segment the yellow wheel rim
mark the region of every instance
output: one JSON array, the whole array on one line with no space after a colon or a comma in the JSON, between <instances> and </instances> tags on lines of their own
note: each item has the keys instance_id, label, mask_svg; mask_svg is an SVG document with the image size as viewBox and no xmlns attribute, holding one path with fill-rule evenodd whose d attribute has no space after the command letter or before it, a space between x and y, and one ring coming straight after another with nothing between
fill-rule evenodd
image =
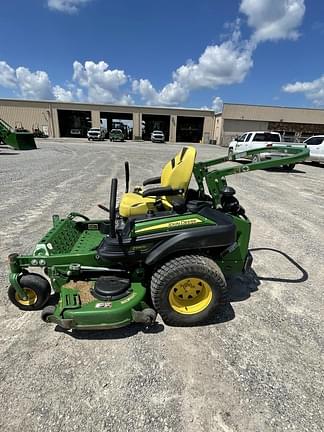
<instances>
[{"instance_id":1,"label":"yellow wheel rim","mask_svg":"<svg viewBox=\"0 0 324 432\"><path fill-rule=\"evenodd\" d=\"M169 304L173 310L181 314L191 315L199 313L206 309L212 300L212 290L209 284L201 278L187 278L179 281L174 285L172 287L169 293Z\"/></svg>"},{"instance_id":2,"label":"yellow wheel rim","mask_svg":"<svg viewBox=\"0 0 324 432\"><path fill-rule=\"evenodd\" d=\"M26 293L27 299L25 300L21 298L17 292L15 294L15 298L18 303L25 306L30 306L35 304L37 300L37 295L34 290L33 290L29 288L23 288L25 293Z\"/></svg>"}]
</instances>

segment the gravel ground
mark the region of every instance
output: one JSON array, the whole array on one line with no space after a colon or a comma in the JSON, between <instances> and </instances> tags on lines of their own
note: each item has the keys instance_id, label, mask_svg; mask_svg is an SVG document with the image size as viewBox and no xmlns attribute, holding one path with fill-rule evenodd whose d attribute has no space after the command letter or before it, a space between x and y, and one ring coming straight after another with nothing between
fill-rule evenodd
<instances>
[{"instance_id":1,"label":"gravel ground","mask_svg":"<svg viewBox=\"0 0 324 432\"><path fill-rule=\"evenodd\" d=\"M0 304L0 356L0 431L95 431L163 431L210 432L323 431L323 355L324 167L301 164L291 173L276 171L261 171L230 177L228 183L236 188L238 198L252 221L251 247L254 258L254 273L229 281L232 304L221 311L212 324L194 328L171 328L160 322L152 332L146 332L138 325L114 331L61 333L39 320L39 313L23 313L9 303L6 295L7 279L6 256L11 252L28 252L51 224L51 214L66 215L71 209L92 216L105 217L95 204L107 203L111 177L116 176L123 179L123 160L128 159L131 165L131 179L133 184L159 173L163 163L179 149L179 145L140 143L88 143L83 140L38 141L38 151L17 152L1 147L0 158L1 225L0 230L0 283L3 294ZM204 160L224 154L226 150L211 146L198 146L198 159Z\"/></svg>"}]
</instances>

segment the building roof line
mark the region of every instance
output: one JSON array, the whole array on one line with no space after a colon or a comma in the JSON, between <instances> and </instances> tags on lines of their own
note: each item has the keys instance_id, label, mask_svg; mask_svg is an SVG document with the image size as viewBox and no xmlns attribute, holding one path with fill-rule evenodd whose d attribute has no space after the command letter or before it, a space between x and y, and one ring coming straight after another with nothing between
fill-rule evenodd
<instances>
[{"instance_id":1,"label":"building roof line","mask_svg":"<svg viewBox=\"0 0 324 432\"><path fill-rule=\"evenodd\" d=\"M3 101L16 102L37 103L60 104L86 105L107 107L128 108L153 109L174 110L196 111L203 112L214 113L214 110L210 109L190 108L174 106L164 106L142 105L138 105L110 104L96 103L76 101L66 102L68 101L46 100L25 99L15 98L0 98L0 102Z\"/></svg>"},{"instance_id":2,"label":"building roof line","mask_svg":"<svg viewBox=\"0 0 324 432\"><path fill-rule=\"evenodd\" d=\"M270 108L274 109L278 108L285 109L292 109L305 110L324 111L324 108L320 108L302 107L294 107L275 105L270 105L254 104L234 103L230 103L224 102L223 105L241 106L248 107Z\"/></svg>"}]
</instances>

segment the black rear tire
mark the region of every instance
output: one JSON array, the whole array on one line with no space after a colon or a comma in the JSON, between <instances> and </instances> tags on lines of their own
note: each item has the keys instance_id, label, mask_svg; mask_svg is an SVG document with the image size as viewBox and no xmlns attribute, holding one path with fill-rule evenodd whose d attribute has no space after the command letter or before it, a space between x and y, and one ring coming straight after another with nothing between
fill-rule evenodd
<instances>
[{"instance_id":1,"label":"black rear tire","mask_svg":"<svg viewBox=\"0 0 324 432\"><path fill-rule=\"evenodd\" d=\"M288 171L291 171L295 168L295 164L288 164L290 165L285 165L284 168L285 169Z\"/></svg>"},{"instance_id":2,"label":"black rear tire","mask_svg":"<svg viewBox=\"0 0 324 432\"><path fill-rule=\"evenodd\" d=\"M211 319L220 304L227 301L227 289L225 279L218 265L210 258L200 255L187 255L174 258L162 265L153 275L151 281L151 291L152 303L166 324L174 326L192 326L201 324ZM208 295L204 297L204 290Z\"/></svg>"},{"instance_id":3,"label":"black rear tire","mask_svg":"<svg viewBox=\"0 0 324 432\"><path fill-rule=\"evenodd\" d=\"M21 286L25 291L29 299L24 300L19 296L14 287L10 285L8 291L8 296L11 302L17 307L22 310L29 311L42 309L49 299L51 291L50 285L47 279L42 276L38 274L33 273L29 273L24 275L20 278L19 282Z\"/></svg>"}]
</instances>

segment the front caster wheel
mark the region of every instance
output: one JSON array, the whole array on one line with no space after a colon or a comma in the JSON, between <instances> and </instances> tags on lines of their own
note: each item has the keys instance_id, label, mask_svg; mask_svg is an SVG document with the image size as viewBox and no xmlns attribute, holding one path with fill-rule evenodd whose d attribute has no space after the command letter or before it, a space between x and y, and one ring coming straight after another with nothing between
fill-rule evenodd
<instances>
[{"instance_id":1,"label":"front caster wheel","mask_svg":"<svg viewBox=\"0 0 324 432\"><path fill-rule=\"evenodd\" d=\"M147 325L152 325L154 324L156 320L157 314L155 310L150 308L147 308L142 311L144 316L144 323Z\"/></svg>"},{"instance_id":2,"label":"front caster wheel","mask_svg":"<svg viewBox=\"0 0 324 432\"><path fill-rule=\"evenodd\" d=\"M48 317L54 315L55 310L55 306L51 305L49 305L44 308L41 313L41 318L44 322L48 323Z\"/></svg>"},{"instance_id":3,"label":"front caster wheel","mask_svg":"<svg viewBox=\"0 0 324 432\"><path fill-rule=\"evenodd\" d=\"M192 326L204 323L213 317L218 306L227 300L227 291L225 279L218 265L211 259L207 257L199 255L187 255L180 257L174 258L163 265L153 274L151 284L151 293L153 305L160 315L165 323L174 326Z\"/></svg>"},{"instance_id":4,"label":"front caster wheel","mask_svg":"<svg viewBox=\"0 0 324 432\"><path fill-rule=\"evenodd\" d=\"M8 292L8 296L11 302L20 309L27 311L34 310L38 310L42 308L47 302L50 296L51 290L50 285L47 279L40 275L32 273L29 273L22 276L19 281L20 285L23 289L26 294L26 299L24 299L18 294L13 286L9 286Z\"/></svg>"}]
</instances>

